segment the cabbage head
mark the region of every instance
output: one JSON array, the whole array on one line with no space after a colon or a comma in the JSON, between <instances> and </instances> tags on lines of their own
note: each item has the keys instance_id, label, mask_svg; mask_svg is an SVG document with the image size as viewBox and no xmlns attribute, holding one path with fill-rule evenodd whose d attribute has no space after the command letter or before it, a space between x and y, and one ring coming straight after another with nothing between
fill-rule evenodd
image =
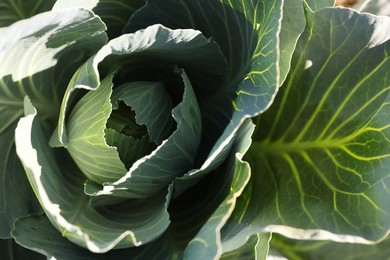
<instances>
[{"instance_id":1,"label":"cabbage head","mask_svg":"<svg viewBox=\"0 0 390 260\"><path fill-rule=\"evenodd\" d=\"M274 0L36 0L15 1L0 0L0 252L1 259L261 259L276 257L295 259L360 256L363 248L369 257L389 256L390 204L390 99L390 17L334 6L334 1Z\"/></svg>"}]
</instances>

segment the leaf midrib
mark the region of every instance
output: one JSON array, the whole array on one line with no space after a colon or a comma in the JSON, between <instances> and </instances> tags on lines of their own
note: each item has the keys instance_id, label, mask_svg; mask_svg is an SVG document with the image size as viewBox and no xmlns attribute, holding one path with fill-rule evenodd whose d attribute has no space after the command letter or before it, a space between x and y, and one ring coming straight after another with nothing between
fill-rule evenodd
<instances>
[{"instance_id":1,"label":"leaf midrib","mask_svg":"<svg viewBox=\"0 0 390 260\"><path fill-rule=\"evenodd\" d=\"M253 142L251 149L253 151L257 154L282 154L291 153L295 152L300 153L300 152L312 149L321 149L338 148L345 147L347 140L341 139L339 140L318 140L299 142L271 142L263 141Z\"/></svg>"}]
</instances>

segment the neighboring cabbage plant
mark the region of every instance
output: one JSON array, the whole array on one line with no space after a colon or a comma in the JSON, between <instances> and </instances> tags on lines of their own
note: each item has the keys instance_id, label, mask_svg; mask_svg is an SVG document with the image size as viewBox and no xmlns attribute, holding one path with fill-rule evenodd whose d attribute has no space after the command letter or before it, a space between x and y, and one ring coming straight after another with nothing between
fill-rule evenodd
<instances>
[{"instance_id":1,"label":"neighboring cabbage plant","mask_svg":"<svg viewBox=\"0 0 390 260\"><path fill-rule=\"evenodd\" d=\"M284 256L290 259L304 259L344 256L371 257L389 256L387 237L390 229L390 133L389 129L390 51L390 18L333 6L335 1L269 0L105 0L12 1L0 0L0 239L1 259L261 259Z\"/></svg>"}]
</instances>

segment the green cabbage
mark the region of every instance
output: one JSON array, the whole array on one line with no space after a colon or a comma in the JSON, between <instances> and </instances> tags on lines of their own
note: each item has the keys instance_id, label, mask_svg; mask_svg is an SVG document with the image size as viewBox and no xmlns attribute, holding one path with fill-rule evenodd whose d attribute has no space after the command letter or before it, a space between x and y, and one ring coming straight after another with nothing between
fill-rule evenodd
<instances>
[{"instance_id":1,"label":"green cabbage","mask_svg":"<svg viewBox=\"0 0 390 260\"><path fill-rule=\"evenodd\" d=\"M335 1L273 0L99 0L16 1L0 0L0 236L0 249L3 259L260 259L276 257L296 259L363 257L389 257L387 237L390 231L390 132L389 128L390 52L390 18L333 6Z\"/></svg>"}]
</instances>

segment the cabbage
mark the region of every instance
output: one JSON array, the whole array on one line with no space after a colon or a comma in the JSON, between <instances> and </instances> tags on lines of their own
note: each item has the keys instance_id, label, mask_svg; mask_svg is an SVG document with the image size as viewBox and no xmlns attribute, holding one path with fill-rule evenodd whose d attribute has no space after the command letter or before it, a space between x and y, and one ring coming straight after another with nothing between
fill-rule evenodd
<instances>
[{"instance_id":1,"label":"cabbage","mask_svg":"<svg viewBox=\"0 0 390 260\"><path fill-rule=\"evenodd\" d=\"M333 6L335 1L267 0L134 0L42 1L0 1L0 152L0 247L5 259L256 259L279 257L298 259L346 257L379 257L388 256L390 221L390 133L389 129L390 51L390 17Z\"/></svg>"}]
</instances>

